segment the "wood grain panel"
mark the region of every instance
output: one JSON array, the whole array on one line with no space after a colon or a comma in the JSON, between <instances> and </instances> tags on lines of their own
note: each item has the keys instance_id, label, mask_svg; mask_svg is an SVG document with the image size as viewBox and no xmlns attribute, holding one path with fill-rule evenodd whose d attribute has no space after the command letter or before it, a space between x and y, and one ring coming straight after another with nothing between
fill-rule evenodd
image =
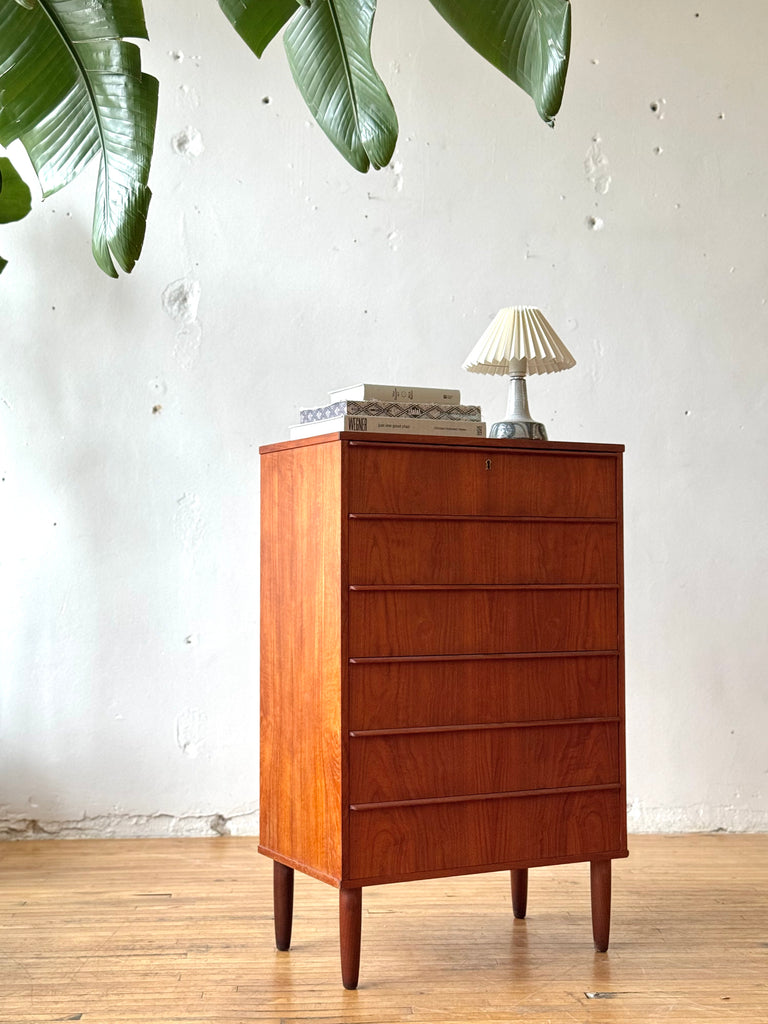
<instances>
[{"instance_id":1,"label":"wood grain panel","mask_svg":"<svg viewBox=\"0 0 768 1024\"><path fill-rule=\"evenodd\" d=\"M552 451L444 448L356 445L350 449L349 512L519 516L616 517L616 457Z\"/></svg>"},{"instance_id":2,"label":"wood grain panel","mask_svg":"<svg viewBox=\"0 0 768 1024\"><path fill-rule=\"evenodd\" d=\"M400 590L352 590L349 599L349 657L381 657L421 655L548 651L616 650L618 640L617 593L614 589L519 590L406 589Z\"/></svg>"},{"instance_id":3,"label":"wood grain panel","mask_svg":"<svg viewBox=\"0 0 768 1024\"><path fill-rule=\"evenodd\" d=\"M349 728L358 730L396 728L415 726L441 726L591 717L610 717L618 714L618 655L517 658L472 658L464 660L404 661L350 664L349 669Z\"/></svg>"},{"instance_id":4,"label":"wood grain panel","mask_svg":"<svg viewBox=\"0 0 768 1024\"><path fill-rule=\"evenodd\" d=\"M349 744L350 802L358 803L483 794L521 790L561 788L615 783L619 781L618 725L614 722L532 726L352 737Z\"/></svg>"},{"instance_id":5,"label":"wood grain panel","mask_svg":"<svg viewBox=\"0 0 768 1024\"><path fill-rule=\"evenodd\" d=\"M322 445L294 449L262 456L261 649L261 718L260 827L263 847L324 876L341 877L341 782L342 737L341 728L341 580L340 446Z\"/></svg>"},{"instance_id":6,"label":"wood grain panel","mask_svg":"<svg viewBox=\"0 0 768 1024\"><path fill-rule=\"evenodd\" d=\"M417 584L422 583L473 584L528 583L532 584L617 583L617 527L615 523L537 522L407 519L351 519L349 524L349 576L351 584Z\"/></svg>"},{"instance_id":7,"label":"wood grain panel","mask_svg":"<svg viewBox=\"0 0 768 1024\"><path fill-rule=\"evenodd\" d=\"M394 807L350 812L350 844L349 879L400 880L440 872L461 872L492 867L527 865L561 859L589 857L626 848L625 806L617 789Z\"/></svg>"}]
</instances>

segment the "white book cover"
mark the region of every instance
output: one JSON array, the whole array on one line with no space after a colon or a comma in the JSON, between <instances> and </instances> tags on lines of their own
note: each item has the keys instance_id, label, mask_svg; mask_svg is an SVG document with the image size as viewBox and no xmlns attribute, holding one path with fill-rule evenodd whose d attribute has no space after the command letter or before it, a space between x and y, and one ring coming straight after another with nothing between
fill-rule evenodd
<instances>
[{"instance_id":1,"label":"white book cover","mask_svg":"<svg viewBox=\"0 0 768 1024\"><path fill-rule=\"evenodd\" d=\"M460 404L460 390L425 387L403 386L376 384L358 384L329 392L331 404L343 400L376 401L403 401L426 402L446 404Z\"/></svg>"},{"instance_id":2,"label":"white book cover","mask_svg":"<svg viewBox=\"0 0 768 1024\"><path fill-rule=\"evenodd\" d=\"M466 420L433 420L405 417L382 417L346 415L331 419L297 424L290 427L290 440L297 439L341 431L351 431L365 433L391 433L421 435L427 434L472 437L486 437L486 423Z\"/></svg>"}]
</instances>

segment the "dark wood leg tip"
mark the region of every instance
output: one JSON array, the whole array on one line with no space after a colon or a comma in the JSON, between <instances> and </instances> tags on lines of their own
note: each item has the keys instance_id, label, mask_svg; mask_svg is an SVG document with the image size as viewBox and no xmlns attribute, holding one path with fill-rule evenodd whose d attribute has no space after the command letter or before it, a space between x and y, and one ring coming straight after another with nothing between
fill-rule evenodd
<instances>
[{"instance_id":1,"label":"dark wood leg tip","mask_svg":"<svg viewBox=\"0 0 768 1024\"><path fill-rule=\"evenodd\" d=\"M292 925L294 890L294 870L274 860L273 867L273 896L276 946L279 951L286 951L290 949L292 929Z\"/></svg>"},{"instance_id":2,"label":"dark wood leg tip","mask_svg":"<svg viewBox=\"0 0 768 1024\"><path fill-rule=\"evenodd\" d=\"M527 911L528 881L528 869L511 869L511 882L513 911L515 919L525 919Z\"/></svg>"}]
</instances>

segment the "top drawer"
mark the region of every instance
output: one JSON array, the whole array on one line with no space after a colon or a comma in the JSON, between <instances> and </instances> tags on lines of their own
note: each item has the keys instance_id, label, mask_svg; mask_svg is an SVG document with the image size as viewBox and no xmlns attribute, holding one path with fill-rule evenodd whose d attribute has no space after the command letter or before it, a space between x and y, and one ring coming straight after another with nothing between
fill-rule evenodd
<instances>
[{"instance_id":1,"label":"top drawer","mask_svg":"<svg viewBox=\"0 0 768 1024\"><path fill-rule=\"evenodd\" d=\"M348 455L348 511L401 514L579 517L613 518L617 516L616 458L612 455L466 448L434 448L402 445L350 444Z\"/></svg>"}]
</instances>

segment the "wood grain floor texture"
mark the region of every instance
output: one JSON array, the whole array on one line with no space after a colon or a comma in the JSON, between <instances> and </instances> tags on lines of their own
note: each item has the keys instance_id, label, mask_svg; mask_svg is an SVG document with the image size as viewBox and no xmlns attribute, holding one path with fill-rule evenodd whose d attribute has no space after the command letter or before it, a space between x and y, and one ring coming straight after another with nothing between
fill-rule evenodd
<instances>
[{"instance_id":1,"label":"wood grain floor texture","mask_svg":"<svg viewBox=\"0 0 768 1024\"><path fill-rule=\"evenodd\" d=\"M271 900L272 864L256 853L256 840L239 838L140 840L23 841L0 843L0 1020L5 1024L80 1020L86 1024L219 1024L323 1022L327 1024L472 1024L476 1022L618 1022L736 1022L768 1024L768 835L631 836L629 860L614 862L612 942L606 955L592 950L587 864L531 870L527 921L513 919L508 872L367 888L363 896L363 941L360 989L346 992L341 986L338 950L338 891L297 873L292 950L283 954L275 950Z\"/></svg>"}]
</instances>

